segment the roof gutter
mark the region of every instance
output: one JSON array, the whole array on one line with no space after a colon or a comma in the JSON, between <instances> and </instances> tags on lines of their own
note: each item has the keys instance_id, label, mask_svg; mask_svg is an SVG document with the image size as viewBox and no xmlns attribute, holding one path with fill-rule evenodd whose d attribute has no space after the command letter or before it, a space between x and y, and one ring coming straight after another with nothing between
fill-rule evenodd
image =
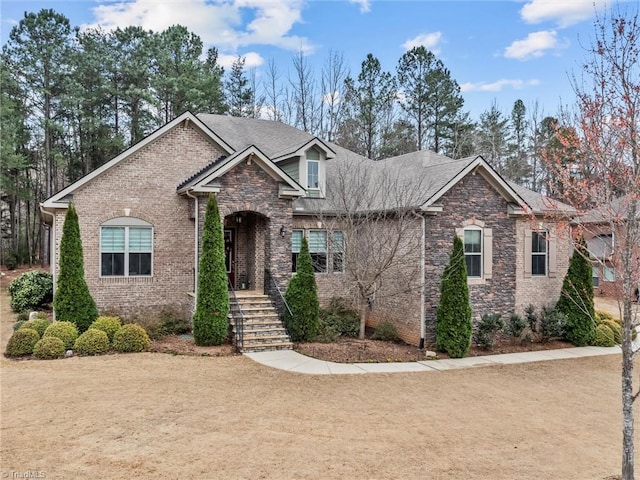
<instances>
[{"instance_id":1,"label":"roof gutter","mask_svg":"<svg viewBox=\"0 0 640 480\"><path fill-rule=\"evenodd\" d=\"M53 287L54 297L57 290L56 259L56 238L55 219L55 215L51 212L47 211L41 203L39 206L41 214L43 217L43 222L46 225L50 225L49 232L49 237L48 239L50 243L49 251L50 259L49 263L50 271L52 275L53 279ZM51 224L48 224L44 217L44 216L49 215L51 218ZM55 308L53 314L53 319L55 322Z\"/></svg>"}]
</instances>

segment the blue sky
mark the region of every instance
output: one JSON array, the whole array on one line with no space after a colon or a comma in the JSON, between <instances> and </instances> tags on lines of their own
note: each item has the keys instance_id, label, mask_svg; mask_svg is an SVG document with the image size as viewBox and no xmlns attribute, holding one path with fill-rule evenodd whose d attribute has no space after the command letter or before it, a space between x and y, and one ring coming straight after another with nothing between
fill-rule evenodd
<instances>
[{"instance_id":1,"label":"blue sky","mask_svg":"<svg viewBox=\"0 0 640 480\"><path fill-rule=\"evenodd\" d=\"M301 50L306 53L318 79L329 51L342 52L353 76L357 76L362 62L370 52L380 59L383 69L393 72L401 55L411 46L423 44L441 59L462 88L466 108L475 119L495 101L505 113L509 113L515 100L522 99L530 110L536 101L545 114L555 114L560 104L572 104L574 99L569 76L579 73L580 64L586 54L584 49L591 41L596 10L602 12L606 2L599 0L441 1L314 0L133 0L129 1L79 0L56 1L2 0L0 24L2 44L6 43L11 28L28 12L51 8L67 16L74 26L100 25L107 29L136 24L158 32L173 24L183 24L202 38L206 46L218 46L223 63L229 65L238 54L247 57L246 65L256 67L258 78L270 59L274 59L283 76L291 69L291 57Z\"/></svg>"}]
</instances>

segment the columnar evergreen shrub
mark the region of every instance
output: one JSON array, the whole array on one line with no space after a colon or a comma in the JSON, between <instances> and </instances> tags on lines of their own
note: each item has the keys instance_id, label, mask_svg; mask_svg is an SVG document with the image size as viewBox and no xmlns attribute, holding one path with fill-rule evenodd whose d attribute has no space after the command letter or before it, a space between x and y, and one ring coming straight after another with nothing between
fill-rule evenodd
<instances>
[{"instance_id":1,"label":"columnar evergreen shrub","mask_svg":"<svg viewBox=\"0 0 640 480\"><path fill-rule=\"evenodd\" d=\"M35 345L33 351L34 356L39 359L54 359L64 357L65 353L65 347L63 341L56 337L43 337Z\"/></svg>"},{"instance_id":2,"label":"columnar evergreen shrub","mask_svg":"<svg viewBox=\"0 0 640 480\"><path fill-rule=\"evenodd\" d=\"M293 341L302 342L313 340L320 330L319 309L319 304L316 281L311 257L309 252L307 240L303 237L300 251L297 262L297 271L289 282L285 295L285 299L292 313L285 308L284 320L287 331Z\"/></svg>"},{"instance_id":3,"label":"columnar evergreen shrub","mask_svg":"<svg viewBox=\"0 0 640 480\"><path fill-rule=\"evenodd\" d=\"M438 350L445 352L453 358L460 358L465 356L470 348L472 336L472 312L469 300L469 292L467 282L467 273L462 240L455 235L452 251L448 265L444 269L440 290L440 299L436 317L436 346Z\"/></svg>"},{"instance_id":4,"label":"columnar evergreen shrub","mask_svg":"<svg viewBox=\"0 0 640 480\"><path fill-rule=\"evenodd\" d=\"M227 317L229 310L229 305L225 259L223 228L218 207L216 196L211 194L208 201L204 221L202 240L202 251L199 263L197 301L196 308L193 318L193 331L195 343L199 345L220 345L227 339L229 326Z\"/></svg>"},{"instance_id":5,"label":"columnar evergreen shrub","mask_svg":"<svg viewBox=\"0 0 640 480\"><path fill-rule=\"evenodd\" d=\"M6 355L10 357L16 357L28 355L31 355L36 344L40 338L37 331L33 329L28 329L26 328L15 331L8 341L6 352Z\"/></svg>"},{"instance_id":6,"label":"columnar evergreen shrub","mask_svg":"<svg viewBox=\"0 0 640 480\"><path fill-rule=\"evenodd\" d=\"M113 349L121 353L130 352L140 352L149 348L150 344L150 340L145 330L141 326L134 324L126 324L115 333L113 340Z\"/></svg>"},{"instance_id":7,"label":"columnar evergreen shrub","mask_svg":"<svg viewBox=\"0 0 640 480\"><path fill-rule=\"evenodd\" d=\"M76 339L73 349L76 354L83 356L96 355L100 355L108 352L110 348L110 342L107 334L105 331L94 328L91 328L84 332Z\"/></svg>"},{"instance_id":8,"label":"columnar evergreen shrub","mask_svg":"<svg viewBox=\"0 0 640 480\"><path fill-rule=\"evenodd\" d=\"M74 323L66 321L57 321L53 323L45 330L44 337L52 336L62 339L66 349L71 349L73 346L75 341L78 337L78 329Z\"/></svg>"},{"instance_id":9,"label":"columnar evergreen shrub","mask_svg":"<svg viewBox=\"0 0 640 480\"><path fill-rule=\"evenodd\" d=\"M108 335L109 343L113 341L114 334L122 327L122 323L120 317L110 316L99 316L89 327L89 329L95 329L104 331Z\"/></svg>"},{"instance_id":10,"label":"columnar evergreen shrub","mask_svg":"<svg viewBox=\"0 0 640 480\"><path fill-rule=\"evenodd\" d=\"M54 299L54 307L57 321L69 321L76 324L80 332L84 332L98 316L96 305L90 293L84 278L83 253L77 214L74 207L70 204L66 214L60 246L60 265L57 288Z\"/></svg>"},{"instance_id":11,"label":"columnar evergreen shrub","mask_svg":"<svg viewBox=\"0 0 640 480\"><path fill-rule=\"evenodd\" d=\"M8 289L10 296L10 304L13 311L18 312L22 312L28 310L35 310L43 305L51 302L53 298L53 278L50 273L39 271L31 271L23 274L16 278L9 284Z\"/></svg>"},{"instance_id":12,"label":"columnar evergreen shrub","mask_svg":"<svg viewBox=\"0 0 640 480\"><path fill-rule=\"evenodd\" d=\"M570 261L569 268L563 282L560 299L555 307L567 317L565 329L565 338L577 346L584 346L589 344L593 341L595 333L595 317L593 295L592 267L588 259L587 245L582 237L574 250Z\"/></svg>"},{"instance_id":13,"label":"columnar evergreen shrub","mask_svg":"<svg viewBox=\"0 0 640 480\"><path fill-rule=\"evenodd\" d=\"M52 324L48 319L38 318L35 319L26 321L21 324L19 328L31 328L37 331L41 338L42 337L47 328Z\"/></svg>"}]
</instances>

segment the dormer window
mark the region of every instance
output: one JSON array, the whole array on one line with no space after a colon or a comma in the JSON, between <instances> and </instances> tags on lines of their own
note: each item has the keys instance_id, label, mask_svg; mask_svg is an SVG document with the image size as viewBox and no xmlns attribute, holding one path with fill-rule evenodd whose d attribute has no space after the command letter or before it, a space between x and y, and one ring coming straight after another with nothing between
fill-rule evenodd
<instances>
[{"instance_id":1,"label":"dormer window","mask_svg":"<svg viewBox=\"0 0 640 480\"><path fill-rule=\"evenodd\" d=\"M319 196L320 184L320 152L313 148L306 151L307 188L310 192L310 196Z\"/></svg>"}]
</instances>

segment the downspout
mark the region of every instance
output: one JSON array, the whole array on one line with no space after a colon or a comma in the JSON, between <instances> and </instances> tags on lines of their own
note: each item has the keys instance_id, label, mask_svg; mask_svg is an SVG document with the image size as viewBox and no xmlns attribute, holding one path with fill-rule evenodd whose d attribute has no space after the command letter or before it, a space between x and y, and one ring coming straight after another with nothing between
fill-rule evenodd
<instances>
[{"instance_id":1,"label":"downspout","mask_svg":"<svg viewBox=\"0 0 640 480\"><path fill-rule=\"evenodd\" d=\"M199 202L198 197L191 194L188 189L186 192L187 197L194 199L195 203L195 210L194 245L194 309L197 304L198 292L198 285L199 263L198 259L199 247L199 240L198 236L199 230Z\"/></svg>"},{"instance_id":2,"label":"downspout","mask_svg":"<svg viewBox=\"0 0 640 480\"><path fill-rule=\"evenodd\" d=\"M415 215L421 219L421 252L420 257L421 261L420 266L420 273L421 277L420 282L420 337L419 348L423 349L425 344L426 332L425 306L426 294L425 290L426 284L425 275L426 271L425 262L426 256L425 252L426 240L426 222L425 215L420 213L414 212Z\"/></svg>"},{"instance_id":3,"label":"downspout","mask_svg":"<svg viewBox=\"0 0 640 480\"><path fill-rule=\"evenodd\" d=\"M53 213L46 211L43 207L41 203L39 206L42 215L49 215L51 218L50 240L49 238L50 246L49 250L50 258L50 272L53 278L53 288L54 296L57 289L56 260L56 244L55 237L56 239L55 216ZM55 308L53 311L53 321L55 321ZM46 222L43 217L44 224Z\"/></svg>"}]
</instances>

